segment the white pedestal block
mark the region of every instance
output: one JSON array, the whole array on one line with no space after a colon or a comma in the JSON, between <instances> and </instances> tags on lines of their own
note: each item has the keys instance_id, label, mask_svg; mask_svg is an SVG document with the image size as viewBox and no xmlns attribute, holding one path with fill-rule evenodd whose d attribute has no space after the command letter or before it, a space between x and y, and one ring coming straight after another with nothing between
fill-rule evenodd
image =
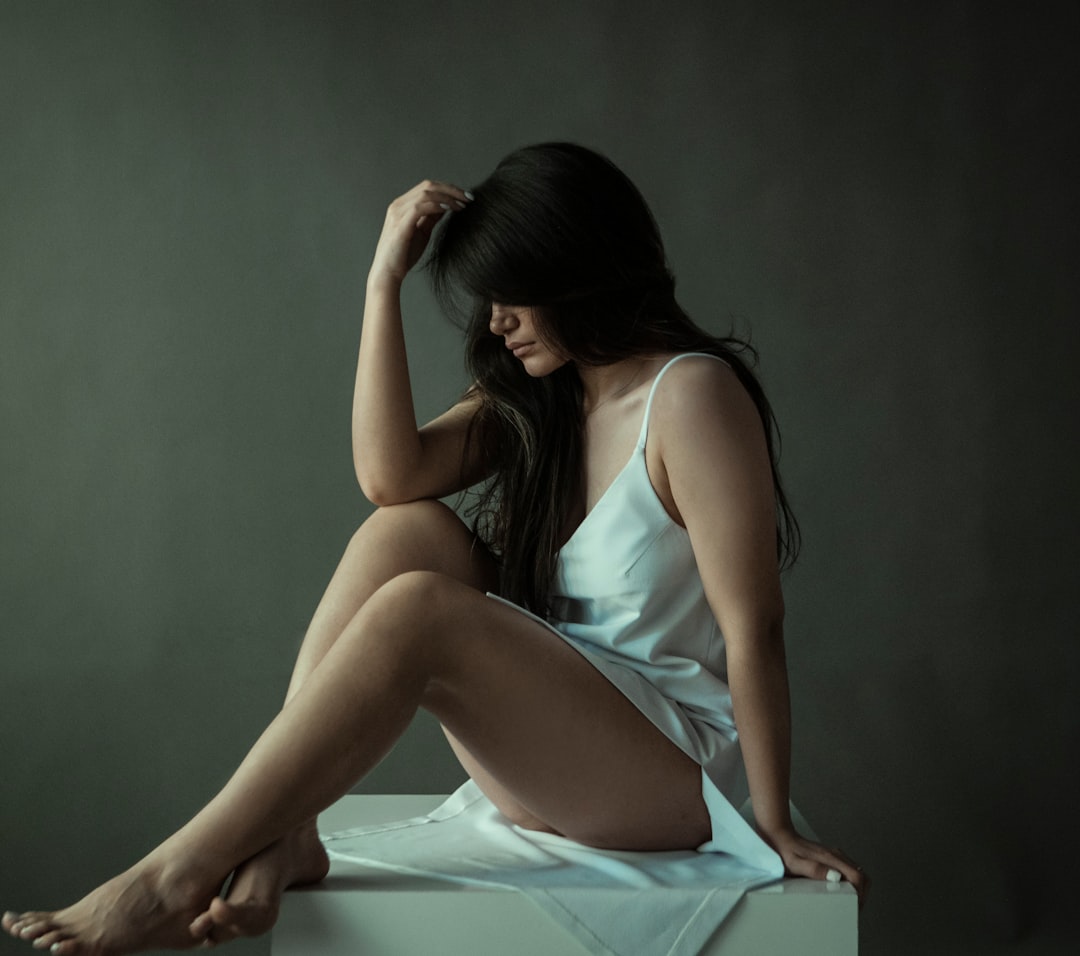
<instances>
[{"instance_id":1,"label":"white pedestal block","mask_svg":"<svg viewBox=\"0 0 1080 956\"><path fill-rule=\"evenodd\" d=\"M588 956L584 947L522 894L509 890L469 887L445 881L382 872L334 860L327 879L316 887L287 891L272 939L272 956ZM792 879L748 892L702 952L708 956L857 956L857 899L851 885ZM348 795L320 816L320 829L327 832L422 815L446 799L436 795Z\"/></svg>"}]
</instances>

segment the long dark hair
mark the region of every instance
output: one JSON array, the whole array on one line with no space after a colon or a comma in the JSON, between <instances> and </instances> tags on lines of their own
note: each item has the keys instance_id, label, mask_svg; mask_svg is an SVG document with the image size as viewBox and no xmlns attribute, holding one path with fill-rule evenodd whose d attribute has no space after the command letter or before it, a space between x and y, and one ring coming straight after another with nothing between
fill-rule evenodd
<instances>
[{"instance_id":1,"label":"long dark hair","mask_svg":"<svg viewBox=\"0 0 1080 956\"><path fill-rule=\"evenodd\" d=\"M637 188L611 161L592 151L570 143L547 143L521 148L503 159L486 180L471 190L475 197L466 210L451 216L434 238L428 262L435 292L445 311L466 329L466 361L480 406L469 433L470 449L493 468L472 509L476 530L500 558L502 595L540 614L546 613L548 595L570 508L580 494L583 469L582 385L574 364L604 365L634 356L668 352L704 352L725 358L755 403L765 429L777 504L777 549L781 568L794 562L799 548L799 528L784 494L777 470L779 435L767 398L751 369L757 353L737 337L715 337L698 328L675 301L675 286L655 220ZM489 327L492 303L536 307L534 324L545 345L573 360L545 377L531 378Z\"/></svg>"}]
</instances>

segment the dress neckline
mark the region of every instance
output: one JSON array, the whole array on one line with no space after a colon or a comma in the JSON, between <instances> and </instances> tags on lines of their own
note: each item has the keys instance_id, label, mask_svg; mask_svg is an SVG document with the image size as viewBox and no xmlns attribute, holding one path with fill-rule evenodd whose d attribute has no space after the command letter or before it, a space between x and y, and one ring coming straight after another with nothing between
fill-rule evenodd
<instances>
[{"instance_id":1,"label":"dress neckline","mask_svg":"<svg viewBox=\"0 0 1080 956\"><path fill-rule=\"evenodd\" d=\"M645 405L637 441L628 459L593 505L584 515L571 533L560 546L560 551L569 545L593 514L598 510L608 497L612 490L623 478L634 462L640 458L645 469L645 478L655 499L668 519L672 520L657 493L648 474L645 462L645 450L651 409L657 388L661 379L671 366L683 358L695 356L706 356L728 364L721 358L710 353L687 352L673 355L657 372L652 381Z\"/></svg>"},{"instance_id":2,"label":"dress neckline","mask_svg":"<svg viewBox=\"0 0 1080 956\"><path fill-rule=\"evenodd\" d=\"M560 547L560 551L570 544L590 518L603 504L614 488L628 471L630 467L639 457L643 458L644 447L639 439L626 463L622 467L590 509L586 512L573 531L566 539ZM647 479L651 488L652 484L651 479Z\"/></svg>"}]
</instances>

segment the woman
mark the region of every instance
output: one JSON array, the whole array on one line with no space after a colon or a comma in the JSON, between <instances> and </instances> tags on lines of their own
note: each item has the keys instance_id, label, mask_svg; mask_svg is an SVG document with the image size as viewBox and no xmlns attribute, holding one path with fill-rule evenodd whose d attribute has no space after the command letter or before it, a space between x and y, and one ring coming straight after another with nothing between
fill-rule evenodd
<instances>
[{"instance_id":1,"label":"woman","mask_svg":"<svg viewBox=\"0 0 1080 956\"><path fill-rule=\"evenodd\" d=\"M379 508L354 536L311 622L283 707L226 785L200 813L137 864L69 908L53 913L4 914L5 930L59 954L102 954L213 943L269 930L286 887L320 880L328 869L314 817L380 761L421 706L436 714L464 767L491 801L514 823L599 847L644 850L703 848L746 854L777 852L791 875L849 880L862 895L868 881L846 857L798 836L788 815L789 711L778 569L798 537L776 475L771 413L735 342L706 336L679 309L656 225L634 185L607 160L579 146L549 144L518 150L473 192L425 181L390 205L368 278L353 414L354 459L361 489ZM437 290L448 308L468 313L467 352L475 383L450 411L416 428L400 313L400 287L442 221L430 258ZM477 529L491 551L438 498L476 486ZM747 780L759 836L739 831L733 809Z\"/></svg>"}]
</instances>

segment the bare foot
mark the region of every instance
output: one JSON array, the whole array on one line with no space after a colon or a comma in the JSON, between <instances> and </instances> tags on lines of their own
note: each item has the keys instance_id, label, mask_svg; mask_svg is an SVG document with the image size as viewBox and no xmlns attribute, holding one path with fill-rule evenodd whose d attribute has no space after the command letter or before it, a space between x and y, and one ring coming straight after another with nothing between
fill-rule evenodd
<instances>
[{"instance_id":1,"label":"bare foot","mask_svg":"<svg viewBox=\"0 0 1080 956\"><path fill-rule=\"evenodd\" d=\"M116 956L154 948L189 948L201 942L190 935L189 926L195 915L204 910L222 881L200 875L178 875L175 868L158 864L149 857L134 867L103 884L74 905L54 912L5 913L0 924L11 936L31 942L36 949L47 949L59 956Z\"/></svg>"},{"instance_id":2,"label":"bare foot","mask_svg":"<svg viewBox=\"0 0 1080 956\"><path fill-rule=\"evenodd\" d=\"M276 922L279 913L282 894L289 887L319 882L325 877L329 867L328 857L319 839L315 823L311 821L270 846L247 861L236 870L224 898L215 897L204 912L191 923L190 932L194 940L209 939L218 944L242 936L256 936L268 932Z\"/></svg>"}]
</instances>

